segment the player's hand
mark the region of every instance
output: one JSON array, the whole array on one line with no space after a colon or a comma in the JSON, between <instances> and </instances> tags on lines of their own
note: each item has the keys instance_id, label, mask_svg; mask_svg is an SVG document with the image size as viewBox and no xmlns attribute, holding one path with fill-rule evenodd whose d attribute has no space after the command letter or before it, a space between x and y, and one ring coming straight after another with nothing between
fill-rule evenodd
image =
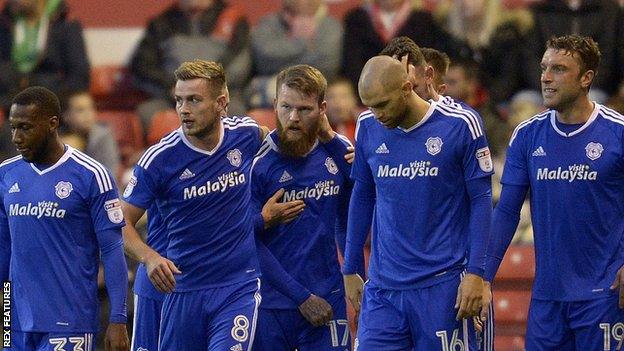
<instances>
[{"instance_id":1,"label":"player's hand","mask_svg":"<svg viewBox=\"0 0 624 351\"><path fill-rule=\"evenodd\" d=\"M174 290L176 283L174 275L183 273L177 268L173 262L168 259L163 257L156 253L145 258L145 262L147 273L150 280L157 290L164 293L170 293Z\"/></svg>"},{"instance_id":2,"label":"player's hand","mask_svg":"<svg viewBox=\"0 0 624 351\"><path fill-rule=\"evenodd\" d=\"M335 137L336 133L332 128L329 122L327 115L323 113L320 118L320 128L318 134L318 138L322 143L326 143L329 142Z\"/></svg>"},{"instance_id":3,"label":"player's hand","mask_svg":"<svg viewBox=\"0 0 624 351\"><path fill-rule=\"evenodd\" d=\"M264 222L264 228L268 229L278 224L284 224L292 221L305 209L305 203L301 200L295 200L287 202L279 202L285 192L284 189L279 189L272 197L268 199L262 209L262 215Z\"/></svg>"},{"instance_id":4,"label":"player's hand","mask_svg":"<svg viewBox=\"0 0 624 351\"><path fill-rule=\"evenodd\" d=\"M359 315L360 310L362 301L363 289L364 282L362 278L357 274L349 274L347 275L343 275L344 284L345 288L345 292L357 315Z\"/></svg>"},{"instance_id":5,"label":"player's hand","mask_svg":"<svg viewBox=\"0 0 624 351\"><path fill-rule=\"evenodd\" d=\"M331 305L324 299L313 294L299 306L299 310L306 320L316 327L322 326L331 320L333 316L333 311Z\"/></svg>"},{"instance_id":6,"label":"player's hand","mask_svg":"<svg viewBox=\"0 0 624 351\"><path fill-rule=\"evenodd\" d=\"M473 317L474 321L475 327L479 332L483 332L483 326L485 322L489 317L489 308L492 301L492 297L491 284L484 280L483 289L482 306L480 315L477 317Z\"/></svg>"},{"instance_id":7,"label":"player's hand","mask_svg":"<svg viewBox=\"0 0 624 351\"><path fill-rule=\"evenodd\" d=\"M352 164L354 160L355 156L355 150L353 146L348 146L347 149L347 153L344 157L346 161L350 164Z\"/></svg>"},{"instance_id":8,"label":"player's hand","mask_svg":"<svg viewBox=\"0 0 624 351\"><path fill-rule=\"evenodd\" d=\"M104 342L106 351L129 351L129 340L127 331L126 324L110 323L107 329Z\"/></svg>"},{"instance_id":9,"label":"player's hand","mask_svg":"<svg viewBox=\"0 0 624 351\"><path fill-rule=\"evenodd\" d=\"M483 279L476 275L468 273L465 276L459 286L455 307L458 311L456 318L458 320L469 317L479 315L482 306L483 286Z\"/></svg>"},{"instance_id":10,"label":"player's hand","mask_svg":"<svg viewBox=\"0 0 624 351\"><path fill-rule=\"evenodd\" d=\"M618 271L616 275L615 279L610 288L612 290L619 289L619 307L620 309L624 309L624 266L622 266Z\"/></svg>"}]
</instances>

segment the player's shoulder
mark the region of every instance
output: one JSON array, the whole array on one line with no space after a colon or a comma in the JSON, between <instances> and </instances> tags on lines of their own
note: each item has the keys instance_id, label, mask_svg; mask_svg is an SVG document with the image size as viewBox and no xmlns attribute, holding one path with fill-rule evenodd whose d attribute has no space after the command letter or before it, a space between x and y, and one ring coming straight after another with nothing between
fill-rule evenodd
<instances>
[{"instance_id":1,"label":"player's shoulder","mask_svg":"<svg viewBox=\"0 0 624 351\"><path fill-rule=\"evenodd\" d=\"M356 142L362 130L367 130L371 128L374 128L382 125L377 122L374 114L370 109L366 109L359 114L356 123L355 134Z\"/></svg>"},{"instance_id":2,"label":"player's shoulder","mask_svg":"<svg viewBox=\"0 0 624 351\"><path fill-rule=\"evenodd\" d=\"M610 108L600 104L597 104L598 111L598 115L602 117L602 119L606 121L606 123L612 124L613 127L620 129L624 129L624 116L618 112Z\"/></svg>"},{"instance_id":3,"label":"player's shoulder","mask_svg":"<svg viewBox=\"0 0 624 351\"><path fill-rule=\"evenodd\" d=\"M173 147L177 145L181 142L181 132L179 128L163 137L159 142L149 147L143 154L136 164L144 169L148 169L155 161L158 162L157 160L166 160Z\"/></svg>"},{"instance_id":4,"label":"player's shoulder","mask_svg":"<svg viewBox=\"0 0 624 351\"><path fill-rule=\"evenodd\" d=\"M23 162L19 162L24 158L20 155L19 155L12 157L5 160L0 163L0 172L5 173L14 168L22 163Z\"/></svg>"},{"instance_id":5,"label":"player's shoulder","mask_svg":"<svg viewBox=\"0 0 624 351\"><path fill-rule=\"evenodd\" d=\"M256 172L267 169L272 164L279 159L279 149L276 140L276 130L273 130L266 136L254 158L252 169Z\"/></svg>"},{"instance_id":6,"label":"player's shoulder","mask_svg":"<svg viewBox=\"0 0 624 351\"><path fill-rule=\"evenodd\" d=\"M74 165L79 169L79 177L85 178L89 181L95 181L101 194L117 188L116 187L115 183L110 171L102 164L93 158L82 152L76 149L70 148L69 153L68 161L73 161Z\"/></svg>"},{"instance_id":7,"label":"player's shoulder","mask_svg":"<svg viewBox=\"0 0 624 351\"><path fill-rule=\"evenodd\" d=\"M550 123L550 117L552 112L553 111L549 109L537 114L526 120L518 124L514 130L510 139L510 146L516 138L520 135L533 132L545 126Z\"/></svg>"},{"instance_id":8,"label":"player's shoulder","mask_svg":"<svg viewBox=\"0 0 624 351\"><path fill-rule=\"evenodd\" d=\"M259 127L258 123L250 117L246 116L228 116L221 119L224 129L233 130L239 129L244 130L252 129L256 132Z\"/></svg>"},{"instance_id":9,"label":"player's shoulder","mask_svg":"<svg viewBox=\"0 0 624 351\"><path fill-rule=\"evenodd\" d=\"M444 99L439 102L432 102L434 111L451 123L455 125L456 124L467 129L471 135L472 139L476 139L484 135L483 123L481 117L477 111L467 105L461 103L449 97L443 97Z\"/></svg>"}]
</instances>

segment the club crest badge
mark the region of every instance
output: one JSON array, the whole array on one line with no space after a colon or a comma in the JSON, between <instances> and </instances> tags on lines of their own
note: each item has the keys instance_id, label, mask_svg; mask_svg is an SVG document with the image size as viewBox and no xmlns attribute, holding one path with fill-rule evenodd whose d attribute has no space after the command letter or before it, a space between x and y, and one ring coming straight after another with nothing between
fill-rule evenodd
<instances>
[{"instance_id":1,"label":"club crest badge","mask_svg":"<svg viewBox=\"0 0 624 351\"><path fill-rule=\"evenodd\" d=\"M235 150L230 150L227 154L227 158L232 165L236 167L240 166L242 162L242 154L239 149L233 149Z\"/></svg>"},{"instance_id":2,"label":"club crest badge","mask_svg":"<svg viewBox=\"0 0 624 351\"><path fill-rule=\"evenodd\" d=\"M327 157L325 161L325 165L329 173L333 174L334 175L338 173L338 168L335 162L331 157Z\"/></svg>"},{"instance_id":3,"label":"club crest badge","mask_svg":"<svg viewBox=\"0 0 624 351\"><path fill-rule=\"evenodd\" d=\"M432 155L434 155L438 154L441 150L443 143L442 139L439 137L432 137L428 138L425 144L427 149L427 152Z\"/></svg>"},{"instance_id":4,"label":"club crest badge","mask_svg":"<svg viewBox=\"0 0 624 351\"><path fill-rule=\"evenodd\" d=\"M589 142L585 148L586 152L586 156L592 161L597 159L601 157L601 155L604 150L603 146L599 143Z\"/></svg>"},{"instance_id":5,"label":"club crest badge","mask_svg":"<svg viewBox=\"0 0 624 351\"><path fill-rule=\"evenodd\" d=\"M55 189L55 193L58 198L63 199L69 197L73 189L73 185L69 182L61 181L56 184Z\"/></svg>"}]
</instances>

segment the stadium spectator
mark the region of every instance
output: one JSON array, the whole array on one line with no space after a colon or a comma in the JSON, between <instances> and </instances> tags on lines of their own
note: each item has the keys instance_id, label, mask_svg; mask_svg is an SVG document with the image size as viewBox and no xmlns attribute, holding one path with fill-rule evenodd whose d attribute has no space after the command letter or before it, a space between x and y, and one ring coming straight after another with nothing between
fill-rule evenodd
<instances>
[{"instance_id":1,"label":"stadium spectator","mask_svg":"<svg viewBox=\"0 0 624 351\"><path fill-rule=\"evenodd\" d=\"M13 95L28 86L37 85L46 87L60 94L70 91L89 89L89 63L86 52L81 25L78 21L68 19L68 8L64 0L9 0L0 14L0 107L7 112Z\"/></svg>"},{"instance_id":2,"label":"stadium spectator","mask_svg":"<svg viewBox=\"0 0 624 351\"><path fill-rule=\"evenodd\" d=\"M113 175L118 176L120 164L120 155L117 144L112 131L107 125L98 123L97 118L97 113L93 99L87 91L77 91L63 96L62 103L63 112L61 137L65 140L77 140L84 147L76 147L91 157L100 162L110 170Z\"/></svg>"},{"instance_id":3,"label":"stadium spectator","mask_svg":"<svg viewBox=\"0 0 624 351\"><path fill-rule=\"evenodd\" d=\"M241 114L246 110L242 102L241 89L247 84L251 70L251 57L249 43L249 25L242 10L222 0L180 0L149 22L146 32L139 44L131 60L130 69L136 81L137 87L149 95L150 99L138 106L137 112L146 131L152 116L161 110L173 108L172 90L175 82L172 72L183 62L195 59L202 59L222 62L227 73L232 103L229 111L234 114Z\"/></svg>"},{"instance_id":4,"label":"stadium spectator","mask_svg":"<svg viewBox=\"0 0 624 351\"><path fill-rule=\"evenodd\" d=\"M340 78L335 80L328 85L326 97L327 101L327 109L326 113L330 123L334 130L339 133L348 137L353 143L355 135L355 127L357 118L361 110L358 105L354 89L349 80L344 78Z\"/></svg>"},{"instance_id":5,"label":"stadium spectator","mask_svg":"<svg viewBox=\"0 0 624 351\"><path fill-rule=\"evenodd\" d=\"M412 0L374 0L367 4L352 10L345 16L345 28L342 65L342 72L356 87L362 69L366 61L380 52L393 37L406 36L412 39L420 46L435 48L449 54L453 57L471 57L471 51L467 44L455 39L437 24L429 12L422 11L413 6Z\"/></svg>"},{"instance_id":6,"label":"stadium spectator","mask_svg":"<svg viewBox=\"0 0 624 351\"><path fill-rule=\"evenodd\" d=\"M319 69L327 79L333 79L337 74L340 68L343 29L340 23L328 14L328 7L320 0L282 0L282 11L264 17L252 33L252 44L255 72L256 76L249 87L250 103L251 107L271 107L274 97L275 75L283 68L297 64L309 64Z\"/></svg>"},{"instance_id":7,"label":"stadium spectator","mask_svg":"<svg viewBox=\"0 0 624 351\"><path fill-rule=\"evenodd\" d=\"M474 62L460 59L452 62L446 76L446 94L454 98L464 102L476 110L481 116L483 120L488 140L492 153L496 155L504 152L511 131L506 122L499 116L489 100L487 94L484 90L480 82L478 65Z\"/></svg>"},{"instance_id":8,"label":"stadium spectator","mask_svg":"<svg viewBox=\"0 0 624 351\"><path fill-rule=\"evenodd\" d=\"M623 53L624 43L624 25L622 11L614 1L608 0L551 0L537 3L530 8L534 24L533 28L527 36L526 43L523 47L525 56L524 65L517 67L527 79L527 88L540 92L540 67L534 63L540 61L546 43L551 37L572 34L587 36L594 38L599 45L602 56L598 69L599 73L593 83L590 93L593 99L599 102L605 102L608 95L615 93L622 77L620 66L624 59Z\"/></svg>"}]
</instances>

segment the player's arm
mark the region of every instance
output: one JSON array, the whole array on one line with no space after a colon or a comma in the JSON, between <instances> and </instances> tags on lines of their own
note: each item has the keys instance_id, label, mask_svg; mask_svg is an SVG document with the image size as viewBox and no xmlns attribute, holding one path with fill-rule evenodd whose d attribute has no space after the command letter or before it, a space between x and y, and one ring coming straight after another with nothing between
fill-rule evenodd
<instances>
[{"instance_id":1,"label":"player's arm","mask_svg":"<svg viewBox=\"0 0 624 351\"><path fill-rule=\"evenodd\" d=\"M344 276L345 292L356 312L359 312L362 300L363 284L362 277L357 273L364 268L364 247L370 228L375 205L376 196L374 183L372 183L356 180L353 187L349 204L345 250L345 261L342 270Z\"/></svg>"},{"instance_id":2,"label":"player's arm","mask_svg":"<svg viewBox=\"0 0 624 351\"><path fill-rule=\"evenodd\" d=\"M263 279L278 291L292 300L298 306L299 310L306 320L316 327L321 326L328 322L333 317L333 311L330 304L322 298L313 294L305 287L298 282L288 273L261 240L256 240L257 250Z\"/></svg>"},{"instance_id":3,"label":"player's arm","mask_svg":"<svg viewBox=\"0 0 624 351\"><path fill-rule=\"evenodd\" d=\"M0 281L5 281L9 280L9 271L11 252L11 239L9 229L8 221L4 207L4 202L0 195Z\"/></svg>"},{"instance_id":4,"label":"player's arm","mask_svg":"<svg viewBox=\"0 0 624 351\"><path fill-rule=\"evenodd\" d=\"M520 219L520 212L529 187L526 185L513 185L505 184L502 188L500 199L496 207L493 212L491 230L487 246L484 279L489 282L492 282L507 250L512 240Z\"/></svg>"},{"instance_id":5,"label":"player's arm","mask_svg":"<svg viewBox=\"0 0 624 351\"><path fill-rule=\"evenodd\" d=\"M126 327L127 319L127 307L128 271L123 249L123 241L121 231L119 228L98 231L96 234L100 249L102 263L104 267L104 272L105 282L110 302L110 315L109 326L106 333L106 344L109 346L108 350L128 350L129 345Z\"/></svg>"},{"instance_id":6,"label":"player's arm","mask_svg":"<svg viewBox=\"0 0 624 351\"><path fill-rule=\"evenodd\" d=\"M482 277L484 273L486 244L489 233L489 228L491 221L492 207L491 184L491 175L473 179L466 181L466 187L470 202L469 231L470 239L469 252L470 254L467 266L467 273L460 286L455 307L458 309L457 318L460 319L478 314L483 303L482 299L483 293L483 281Z\"/></svg>"},{"instance_id":7,"label":"player's arm","mask_svg":"<svg viewBox=\"0 0 624 351\"><path fill-rule=\"evenodd\" d=\"M126 253L134 259L146 265L148 276L153 285L160 291L165 293L169 293L173 291L175 287L175 279L174 274L180 274L180 271L173 262L163 257L145 243L142 240L136 228L136 224L146 211L141 208L124 201L123 200L122 207L126 221L126 225L123 230L124 246Z\"/></svg>"}]
</instances>

